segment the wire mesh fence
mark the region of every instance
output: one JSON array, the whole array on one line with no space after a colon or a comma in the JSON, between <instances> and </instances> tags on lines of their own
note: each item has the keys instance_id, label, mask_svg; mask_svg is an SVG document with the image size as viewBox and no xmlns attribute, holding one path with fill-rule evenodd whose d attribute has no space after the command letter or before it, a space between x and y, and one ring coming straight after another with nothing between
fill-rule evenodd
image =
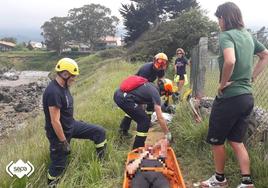
<instances>
[{"instance_id":1,"label":"wire mesh fence","mask_svg":"<svg viewBox=\"0 0 268 188\"><path fill-rule=\"evenodd\" d=\"M202 39L200 43L192 50L191 59L192 63L191 70L191 82L193 90L193 96L198 97L210 97L214 98L217 94L217 90L219 85L220 75L219 65L218 60L218 56L214 53L209 52L208 47L209 39ZM264 140L268 141L268 68L267 66L253 83L252 82L253 93L255 104L254 115L258 122L258 129L263 129L259 131L261 131L266 139ZM255 66L258 62L259 58L256 55L253 62L253 69ZM256 128L255 124L252 130ZM216 44L214 47L218 46Z\"/></svg>"},{"instance_id":2,"label":"wire mesh fence","mask_svg":"<svg viewBox=\"0 0 268 188\"><path fill-rule=\"evenodd\" d=\"M212 56L212 55L208 57L208 61L204 64L205 68L205 74L204 95L207 96L212 97L216 96L217 89L219 85L220 74L219 71L219 65L217 60L217 56ZM268 111L268 66L258 77L252 84L254 98L255 100L255 106L259 106L258 107ZM254 57L253 68L258 61L258 57Z\"/></svg>"}]
</instances>

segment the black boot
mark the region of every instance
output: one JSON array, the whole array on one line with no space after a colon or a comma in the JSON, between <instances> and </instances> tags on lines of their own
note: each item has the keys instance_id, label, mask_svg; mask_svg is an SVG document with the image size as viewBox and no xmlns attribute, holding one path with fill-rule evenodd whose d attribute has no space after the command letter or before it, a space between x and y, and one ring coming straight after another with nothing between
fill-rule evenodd
<instances>
[{"instance_id":1,"label":"black boot","mask_svg":"<svg viewBox=\"0 0 268 188\"><path fill-rule=\"evenodd\" d=\"M47 184L48 184L48 188L56 188L58 183L59 183L59 178L52 180L48 179Z\"/></svg>"},{"instance_id":2,"label":"black boot","mask_svg":"<svg viewBox=\"0 0 268 188\"><path fill-rule=\"evenodd\" d=\"M132 119L128 116L125 115L121 122L120 127L120 129L125 130L129 130L130 128L131 123Z\"/></svg>"},{"instance_id":3,"label":"black boot","mask_svg":"<svg viewBox=\"0 0 268 188\"><path fill-rule=\"evenodd\" d=\"M106 147L107 145L106 143L103 147L97 148L96 147L96 151L98 159L102 160L103 159L104 159L106 151Z\"/></svg>"}]
</instances>

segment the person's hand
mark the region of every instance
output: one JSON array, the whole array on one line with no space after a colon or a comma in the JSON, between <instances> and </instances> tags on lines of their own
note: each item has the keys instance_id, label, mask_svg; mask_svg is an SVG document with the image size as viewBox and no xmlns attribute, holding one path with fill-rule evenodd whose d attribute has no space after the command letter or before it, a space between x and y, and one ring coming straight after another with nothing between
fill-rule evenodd
<instances>
[{"instance_id":1,"label":"person's hand","mask_svg":"<svg viewBox=\"0 0 268 188\"><path fill-rule=\"evenodd\" d=\"M63 140L65 141L60 142L59 146L60 146L62 151L66 154L70 154L71 153L71 149L70 145L67 140Z\"/></svg>"},{"instance_id":2,"label":"person's hand","mask_svg":"<svg viewBox=\"0 0 268 188\"><path fill-rule=\"evenodd\" d=\"M165 137L169 142L171 142L172 138L171 132L167 132L167 135L166 133Z\"/></svg>"},{"instance_id":3,"label":"person's hand","mask_svg":"<svg viewBox=\"0 0 268 188\"><path fill-rule=\"evenodd\" d=\"M223 89L224 89L233 83L233 81L229 82L225 82L227 83L224 85L220 84L218 88L218 95L222 95L223 93Z\"/></svg>"}]
</instances>

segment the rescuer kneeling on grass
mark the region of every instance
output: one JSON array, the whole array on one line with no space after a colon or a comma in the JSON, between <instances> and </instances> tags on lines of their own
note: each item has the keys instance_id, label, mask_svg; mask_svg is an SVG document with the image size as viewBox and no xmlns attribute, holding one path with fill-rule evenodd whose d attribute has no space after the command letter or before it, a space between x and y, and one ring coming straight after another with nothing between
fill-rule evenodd
<instances>
[{"instance_id":1,"label":"rescuer kneeling on grass","mask_svg":"<svg viewBox=\"0 0 268 188\"><path fill-rule=\"evenodd\" d=\"M106 144L106 140L105 131L102 127L74 120L73 115L73 98L69 90L69 86L73 84L77 75L79 75L79 71L77 63L73 60L68 58L62 58L57 64L55 68L57 74L55 79L50 82L43 95L43 106L45 117L45 124L46 134L50 144L50 156L51 162L49 166L48 175L48 185L51 187L55 187L59 180L60 176L63 172L66 166L67 158L71 151L70 144L71 138L89 139L95 142L96 147L96 151L99 158L103 158Z\"/></svg>"}]
</instances>

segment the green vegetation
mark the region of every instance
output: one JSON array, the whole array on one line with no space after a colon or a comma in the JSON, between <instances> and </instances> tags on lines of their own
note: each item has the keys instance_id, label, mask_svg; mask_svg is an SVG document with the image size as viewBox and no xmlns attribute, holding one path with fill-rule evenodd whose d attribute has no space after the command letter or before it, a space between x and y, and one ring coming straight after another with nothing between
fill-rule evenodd
<instances>
[{"instance_id":1,"label":"green vegetation","mask_svg":"<svg viewBox=\"0 0 268 188\"><path fill-rule=\"evenodd\" d=\"M109 58L109 54L115 55L106 50L93 55L77 58L81 70L81 74L72 90L74 97L76 119L104 126L107 130L108 142L108 154L102 164L95 158L95 149L93 143L85 140L71 140L72 152L69 158L69 165L63 177L59 188L84 187L96 188L109 187L113 188L122 186L124 167L127 153L131 148L131 143L120 143L117 139L117 130L123 114L123 112L117 108L113 101L113 94L122 79L128 75L136 72L141 63L131 64L118 57ZM45 187L46 183L46 175L49 162L49 157L48 142L45 136L43 112L39 115L29 120L27 127L17 132L10 134L9 138L0 141L0 151L1 155L0 162L0 188L12 187L16 188L29 187ZM201 124L196 125L187 105L181 102L177 108L177 112L171 127L172 132L174 139L172 146L175 150L186 182L188 187L192 187L192 183L208 178L214 171L213 167L212 156L209 145L205 143L208 121L207 117ZM252 161L252 171L253 177L256 183L256 187L263 188L268 184L268 162L264 160L264 150L263 146L250 148L250 154ZM16 161L20 159L31 162L35 167L35 171L29 178L25 178L20 180L14 177L12 179L5 171L5 166L11 161ZM228 146L228 159L226 171L231 187L235 187L239 181L239 170L234 155ZM22 54L27 57L26 52ZM51 58L51 63L55 63ZM46 54L40 53L41 56Z\"/></svg>"},{"instance_id":2,"label":"green vegetation","mask_svg":"<svg viewBox=\"0 0 268 188\"><path fill-rule=\"evenodd\" d=\"M177 112L172 124L172 131L173 135L175 135L173 147L174 148L184 176L188 186L186 187L192 187L195 182L209 178L214 172L213 158L211 153L209 144L205 142L208 126L208 118L205 118L203 122L199 124L195 123L191 115L189 106L185 103L178 106ZM267 146L258 146L249 148L250 155L251 159L251 166L252 174L256 187L261 188L267 187L268 181L268 172L267 170L268 166L268 162L264 160L265 155L263 151L267 151ZM229 182L229 187L236 187L240 182L240 173L238 165L234 154L228 144L227 149L226 175Z\"/></svg>"},{"instance_id":3,"label":"green vegetation","mask_svg":"<svg viewBox=\"0 0 268 188\"><path fill-rule=\"evenodd\" d=\"M117 109L113 102L113 92L123 78L130 74L134 73L139 66L135 64L128 64L118 58L106 60L97 55L90 55L92 56L77 58L81 69L81 75L77 83L72 89L75 100L75 109L76 119L82 120L88 122L102 125L106 128L108 136L108 154L103 164L97 161L95 157L95 151L94 144L88 141L84 141L72 140L72 153L70 157L70 163L61 183L60 187L73 187L77 186L88 187L120 187L122 181L122 177L126 155L131 146L126 144L120 145L117 142L116 131L123 114L121 110ZM11 185L14 187L23 187L27 186L40 187L44 187L46 183L46 172L49 161L48 142L45 136L43 115L42 113L33 120L29 120L27 128L20 131L9 138L2 141L0 149L1 157L0 166L5 167L11 160L16 161L20 158L25 161L29 160L34 165L36 170L30 178L25 178L21 180L9 177L4 168L0 168L0 187L8 187Z\"/></svg>"},{"instance_id":4,"label":"green vegetation","mask_svg":"<svg viewBox=\"0 0 268 188\"><path fill-rule=\"evenodd\" d=\"M198 7L198 3L194 0L184 0L176 1L178 0L160 1L150 1L152 0L145 1L135 0L131 0L130 3L123 4L119 11L124 19L124 24L127 31L126 35L123 40L128 44L132 44L146 31L151 27L155 27L158 24L177 17L184 11L194 8Z\"/></svg>"},{"instance_id":5,"label":"green vegetation","mask_svg":"<svg viewBox=\"0 0 268 188\"><path fill-rule=\"evenodd\" d=\"M169 58L173 57L177 48L179 47L183 48L186 52L190 52L194 46L198 44L200 37L208 36L212 32L214 32L218 30L216 23L210 20L201 10L192 9L183 13L177 18L173 20L166 22L161 23L154 28L151 29L144 33L128 50L128 55L132 61L151 58L152 56L161 51L167 54Z\"/></svg>"},{"instance_id":6,"label":"green vegetation","mask_svg":"<svg viewBox=\"0 0 268 188\"><path fill-rule=\"evenodd\" d=\"M37 70L48 71L52 70L52 69L57 61L58 60L63 57L67 57L74 58L81 57L82 55L78 53L64 53L60 56L57 55L56 52L38 51L16 51L4 52L0 52L0 67L13 68L17 70ZM84 56L87 55L86 53Z\"/></svg>"}]
</instances>

